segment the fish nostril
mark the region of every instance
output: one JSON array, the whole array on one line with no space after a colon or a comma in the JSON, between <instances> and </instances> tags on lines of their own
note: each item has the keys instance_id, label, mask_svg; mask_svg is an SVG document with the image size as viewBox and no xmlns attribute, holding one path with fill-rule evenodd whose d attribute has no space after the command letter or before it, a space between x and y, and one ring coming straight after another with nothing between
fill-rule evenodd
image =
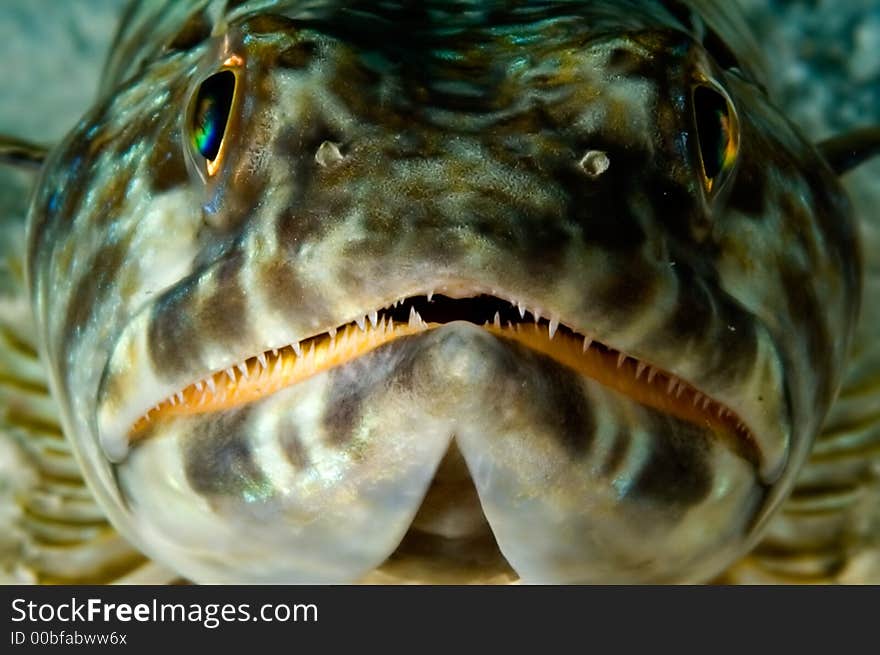
<instances>
[{"instance_id":1,"label":"fish nostril","mask_svg":"<svg viewBox=\"0 0 880 655\"><path fill-rule=\"evenodd\" d=\"M594 180L601 176L610 166L610 160L604 151L596 150L590 150L579 160L579 165L589 178Z\"/></svg>"},{"instance_id":2,"label":"fish nostril","mask_svg":"<svg viewBox=\"0 0 880 655\"><path fill-rule=\"evenodd\" d=\"M315 158L316 163L323 168L331 166L343 161L344 156L341 152L338 144L332 141L324 140L316 151Z\"/></svg>"}]
</instances>

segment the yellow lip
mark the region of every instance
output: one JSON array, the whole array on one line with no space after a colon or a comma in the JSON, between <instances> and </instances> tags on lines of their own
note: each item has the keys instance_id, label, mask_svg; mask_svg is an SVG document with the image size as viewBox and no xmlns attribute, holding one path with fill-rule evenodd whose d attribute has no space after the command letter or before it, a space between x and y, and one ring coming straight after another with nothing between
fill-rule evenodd
<instances>
[{"instance_id":1,"label":"yellow lip","mask_svg":"<svg viewBox=\"0 0 880 655\"><path fill-rule=\"evenodd\" d=\"M213 373L162 401L136 422L130 431L129 441L133 443L142 438L149 424L167 417L210 413L229 409L252 402L327 370L344 364L394 340L443 327L444 323L426 323L417 317L407 323L383 319L375 324L347 325L334 335L322 334L298 345L262 353L226 370ZM753 439L748 427L729 409L673 375L567 331L551 333L546 326L528 323L501 324L497 321L481 327L499 338L514 341L546 356L644 405L735 439L750 444L746 451L753 451Z\"/></svg>"}]
</instances>

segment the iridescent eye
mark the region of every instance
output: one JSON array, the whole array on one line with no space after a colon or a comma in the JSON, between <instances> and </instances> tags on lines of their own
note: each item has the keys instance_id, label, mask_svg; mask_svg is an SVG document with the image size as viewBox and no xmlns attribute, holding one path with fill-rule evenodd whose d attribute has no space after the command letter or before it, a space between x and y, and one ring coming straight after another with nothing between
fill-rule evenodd
<instances>
[{"instance_id":1,"label":"iridescent eye","mask_svg":"<svg viewBox=\"0 0 880 655\"><path fill-rule=\"evenodd\" d=\"M191 118L191 137L193 147L208 161L209 173L213 173L220 154L233 100L236 81L235 74L228 70L224 70L206 79L199 87L194 103Z\"/></svg>"},{"instance_id":2,"label":"iridescent eye","mask_svg":"<svg viewBox=\"0 0 880 655\"><path fill-rule=\"evenodd\" d=\"M713 88L706 86L697 86L693 93L694 112L705 184L707 191L711 192L719 187L736 160L739 146L739 136L735 115L726 97Z\"/></svg>"}]
</instances>

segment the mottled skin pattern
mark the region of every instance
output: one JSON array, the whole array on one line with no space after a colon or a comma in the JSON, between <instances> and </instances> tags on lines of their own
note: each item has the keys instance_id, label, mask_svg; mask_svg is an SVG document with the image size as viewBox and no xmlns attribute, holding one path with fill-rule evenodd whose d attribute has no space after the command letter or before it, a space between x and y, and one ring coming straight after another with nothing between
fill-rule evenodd
<instances>
[{"instance_id":1,"label":"mottled skin pattern","mask_svg":"<svg viewBox=\"0 0 880 655\"><path fill-rule=\"evenodd\" d=\"M41 340L66 433L72 437L87 479L118 530L151 555L196 581L357 581L382 564L404 536L451 442L467 464L488 522L509 565L527 582L704 581L718 574L752 547L773 512L789 492L835 395L860 295L860 257L847 203L832 172L811 145L772 107L739 40L717 16L708 24L681 3L509 3L476 12L432 11L430 4L379 13L367 3L356 11L309 3L174 3L174 10L144 4L131 15L109 66L103 97L47 162L29 217L28 269ZM151 405L206 375L257 354L328 331L404 297L444 289L522 301L578 332L680 377L737 412L756 434L761 461L749 462L704 427L663 415L554 362L461 321L387 346L245 407L157 423L128 453L99 425L130 424ZM721 189L705 190L693 113L693 87L710 83L727 93L738 116L742 147ZM226 130L223 165L209 178L188 139L188 107L200 82L238 56L236 101ZM606 152L611 166L592 180L578 163L591 150ZM507 579L504 567L465 573L474 579ZM325 142L338 144L341 158L316 161ZM420 568L402 577L437 580ZM455 579L461 561L442 572ZM708 2L703 17L720 15Z\"/></svg>"}]
</instances>

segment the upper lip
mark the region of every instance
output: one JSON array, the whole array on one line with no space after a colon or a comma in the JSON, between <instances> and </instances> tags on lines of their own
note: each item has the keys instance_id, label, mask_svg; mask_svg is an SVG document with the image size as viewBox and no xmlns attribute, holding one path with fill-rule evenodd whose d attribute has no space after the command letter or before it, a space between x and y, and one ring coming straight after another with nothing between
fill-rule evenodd
<instances>
[{"instance_id":1,"label":"upper lip","mask_svg":"<svg viewBox=\"0 0 880 655\"><path fill-rule=\"evenodd\" d=\"M293 336L285 343L264 344L247 353L230 353L212 370L193 371L171 380L162 380L151 367L147 341L151 312L142 310L124 329L109 358L99 390L97 412L98 435L105 452L111 460L120 461L127 455L129 431L140 418L164 402L173 402L184 389L218 375L247 373L247 362L265 360L264 353L294 345L315 337L334 334L349 325L355 325L362 329L376 322L381 312L397 321L405 320L403 315L415 311L414 299L419 299L424 316L417 315L420 320L432 321L437 317L426 310L425 302L435 295L458 300L462 311L471 312L471 316L452 316L451 320L470 320L477 323L514 320L541 323L550 335L561 328L614 353L619 360L632 359L639 370L648 369L668 380L673 394L678 384L693 390L695 396L713 400L715 407L734 414L745 426L757 449L761 474L765 479L775 477L786 462L788 445L787 424L764 415L738 397L730 398L702 387L699 380L687 380L659 361L650 361L621 352L606 340L559 317L551 308L542 309L539 304L496 289L468 283L453 282L422 290L417 289L340 323L301 337ZM111 391L120 378L129 376L129 389L137 389L138 393L119 396ZM488 298L489 302L474 300L478 297ZM125 361L133 357L135 362Z\"/></svg>"}]
</instances>

